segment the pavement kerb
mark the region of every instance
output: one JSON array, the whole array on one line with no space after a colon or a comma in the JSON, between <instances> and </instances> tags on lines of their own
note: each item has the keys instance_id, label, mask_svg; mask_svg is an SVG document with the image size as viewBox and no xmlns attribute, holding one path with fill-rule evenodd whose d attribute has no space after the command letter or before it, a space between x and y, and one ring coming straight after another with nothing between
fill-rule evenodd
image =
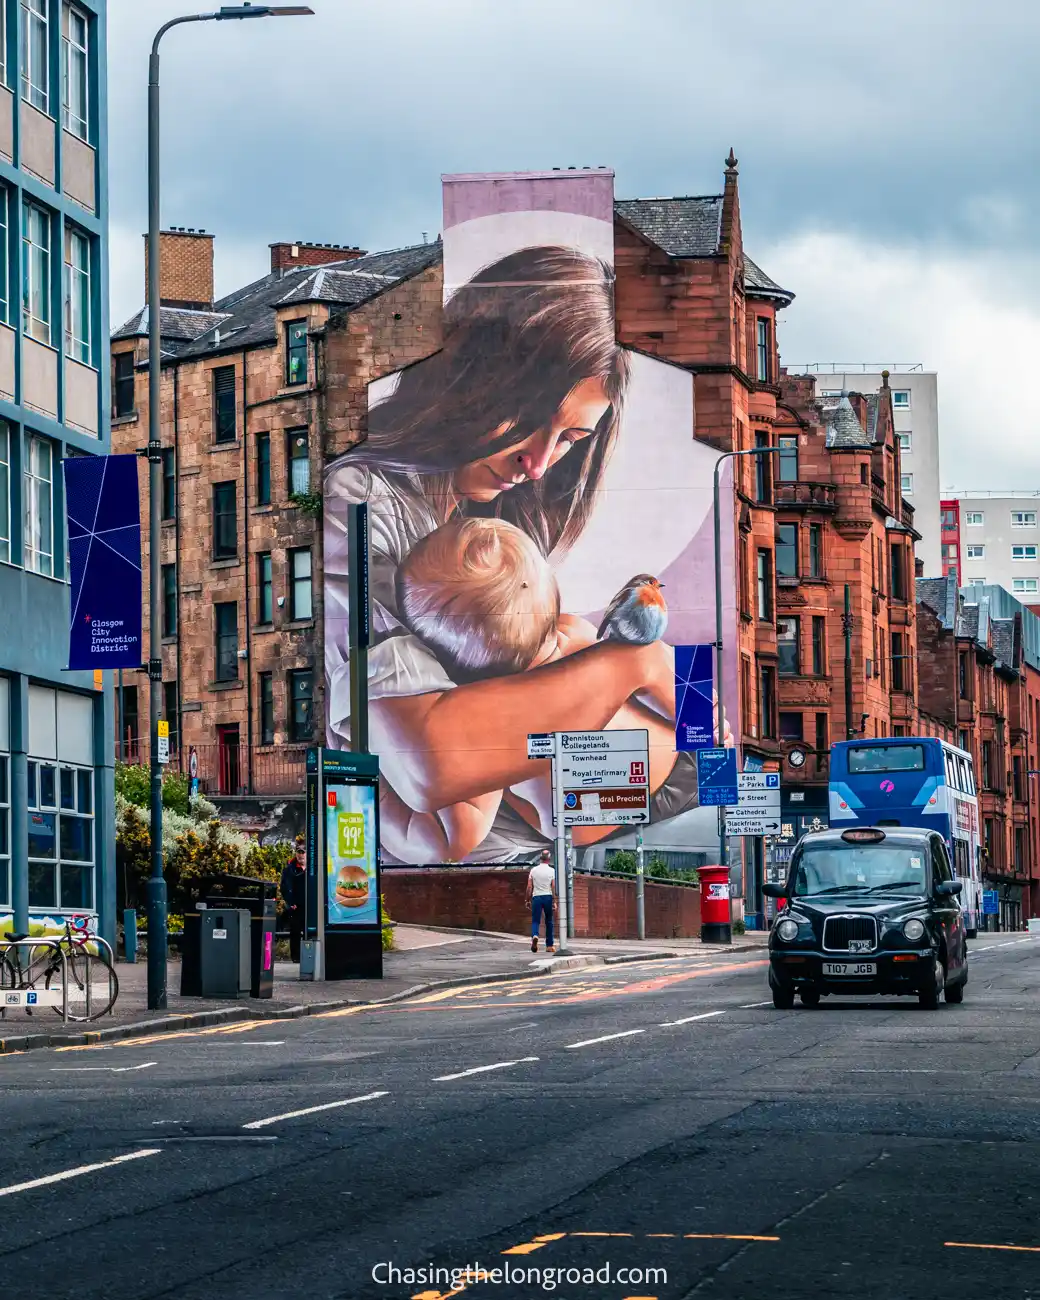
<instances>
[{"instance_id":1,"label":"pavement kerb","mask_svg":"<svg viewBox=\"0 0 1040 1300\"><path fill-rule=\"evenodd\" d=\"M516 971L454 977L449 979L419 983L385 998L375 999L340 999L288 1007L236 1006L170 1016L159 1019L96 1029L84 1029L81 1033L29 1034L13 1034L0 1038L0 1055L58 1046L79 1046L118 1041L126 1038L254 1020L295 1019L356 1006L373 1006L390 1005L421 994L455 987L511 981L520 978L542 977L551 974L553 967L568 969L601 963L603 959L593 956L556 959L550 965Z\"/></svg>"}]
</instances>

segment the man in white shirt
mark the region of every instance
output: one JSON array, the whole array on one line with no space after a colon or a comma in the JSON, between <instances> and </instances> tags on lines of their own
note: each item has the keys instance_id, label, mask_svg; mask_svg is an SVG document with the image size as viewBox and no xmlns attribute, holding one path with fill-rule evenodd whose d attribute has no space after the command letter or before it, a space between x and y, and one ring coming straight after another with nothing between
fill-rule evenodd
<instances>
[{"instance_id":1,"label":"man in white shirt","mask_svg":"<svg viewBox=\"0 0 1040 1300\"><path fill-rule=\"evenodd\" d=\"M541 919L544 913L545 919L546 950L550 953L554 953L554 907L556 896L556 875L548 850L543 850L540 861L530 869L525 899L531 905L532 923L532 935L531 950L537 953Z\"/></svg>"}]
</instances>

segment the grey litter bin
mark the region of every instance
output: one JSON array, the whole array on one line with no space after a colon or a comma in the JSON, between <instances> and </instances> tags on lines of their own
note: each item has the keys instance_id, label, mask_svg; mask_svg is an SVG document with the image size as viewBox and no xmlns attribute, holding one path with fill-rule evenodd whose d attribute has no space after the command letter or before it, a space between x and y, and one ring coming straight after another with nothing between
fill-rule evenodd
<instances>
[{"instance_id":1,"label":"grey litter bin","mask_svg":"<svg viewBox=\"0 0 1040 1300\"><path fill-rule=\"evenodd\" d=\"M203 997L239 998L249 996L251 980L250 938L251 916L247 910L227 909L208 909L201 913L200 955L201 993Z\"/></svg>"}]
</instances>

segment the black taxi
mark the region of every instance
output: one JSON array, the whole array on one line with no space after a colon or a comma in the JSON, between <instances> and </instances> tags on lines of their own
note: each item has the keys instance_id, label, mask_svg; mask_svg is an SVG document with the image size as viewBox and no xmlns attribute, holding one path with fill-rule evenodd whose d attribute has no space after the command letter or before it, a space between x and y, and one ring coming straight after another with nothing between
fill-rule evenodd
<instances>
[{"instance_id":1,"label":"black taxi","mask_svg":"<svg viewBox=\"0 0 1040 1300\"><path fill-rule=\"evenodd\" d=\"M898 827L859 827L806 834L794 849L786 884L765 884L764 893L784 901L769 934L770 982L774 1007L790 1010L797 995L805 1007L815 1007L826 994L897 994L917 996L922 1007L935 1009L944 995L946 1003L961 1003L968 974L965 925L958 899L962 885L953 875L946 843L937 832Z\"/></svg>"}]
</instances>

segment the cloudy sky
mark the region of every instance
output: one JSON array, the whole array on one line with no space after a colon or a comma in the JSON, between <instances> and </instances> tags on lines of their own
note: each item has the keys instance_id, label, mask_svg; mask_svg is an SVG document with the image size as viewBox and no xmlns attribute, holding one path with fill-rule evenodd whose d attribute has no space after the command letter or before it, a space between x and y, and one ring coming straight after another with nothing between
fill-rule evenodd
<instances>
[{"instance_id":1,"label":"cloudy sky","mask_svg":"<svg viewBox=\"0 0 1040 1300\"><path fill-rule=\"evenodd\" d=\"M218 295L266 271L272 240L297 239L359 244L370 250L416 242L439 231L441 172L612 165L619 197L714 193L721 189L723 159L732 144L739 158L745 246L770 275L797 293L779 339L785 362L920 364L939 373L943 486L1040 489L1040 446L1033 432L1034 406L1012 376L1034 374L1040 345L1040 233L1029 213L1038 209L1040 3L1031 0L536 0L310 0L317 16L183 27L163 42L163 222L214 231ZM143 301L147 49L156 25L194 6L172 0L109 0L110 146L113 323L126 319Z\"/></svg>"}]
</instances>

